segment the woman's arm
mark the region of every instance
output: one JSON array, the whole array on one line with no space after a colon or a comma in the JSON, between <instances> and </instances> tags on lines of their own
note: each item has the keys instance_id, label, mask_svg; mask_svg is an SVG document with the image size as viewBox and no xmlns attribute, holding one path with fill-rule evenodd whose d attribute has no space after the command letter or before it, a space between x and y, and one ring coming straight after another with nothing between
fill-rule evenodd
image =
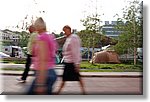
<instances>
[{"instance_id":1,"label":"woman's arm","mask_svg":"<svg viewBox=\"0 0 150 102\"><path fill-rule=\"evenodd\" d=\"M71 44L71 49L74 65L75 63L76 71L79 72L80 68L81 55L80 52L80 43L79 39L78 39L74 37L73 39L72 37Z\"/></svg>"},{"instance_id":2,"label":"woman's arm","mask_svg":"<svg viewBox=\"0 0 150 102\"><path fill-rule=\"evenodd\" d=\"M48 45L43 41L38 41L39 50L38 48L39 52L38 50L39 53L38 54L39 59L38 57L39 61L38 66L37 70L38 68L37 73L38 73L36 77L37 81L36 82L37 85L43 85L41 84L45 85L47 76L47 71L48 67L47 69L48 65L47 67L48 62L47 58L48 60L47 52L48 54Z\"/></svg>"}]
</instances>

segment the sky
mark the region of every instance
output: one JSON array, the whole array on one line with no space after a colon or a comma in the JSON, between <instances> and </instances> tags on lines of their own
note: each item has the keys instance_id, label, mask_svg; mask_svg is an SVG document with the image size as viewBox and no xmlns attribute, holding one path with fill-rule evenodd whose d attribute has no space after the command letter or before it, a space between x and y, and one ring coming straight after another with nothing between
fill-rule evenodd
<instances>
[{"instance_id":1,"label":"sky","mask_svg":"<svg viewBox=\"0 0 150 102\"><path fill-rule=\"evenodd\" d=\"M36 16L40 17L39 16L43 17L45 21L47 26L47 30L51 32L60 33L64 25L70 25L73 29L77 29L78 31L84 29L84 28L80 20L85 18L88 15L90 15L97 12L97 13L101 15L100 17L101 21L114 21L118 18L113 16L116 14L120 14L118 15L121 16L123 11L122 10L127 4L128 6L127 1L129 0L0 0L0 9L1 15L0 20L1 24L0 25L0 29L4 29L7 28L15 30L17 29L12 28L18 25L21 27L23 21L26 15L28 15L28 19L25 21L29 22L33 14L34 18ZM39 11L45 11L45 13L39 13Z\"/></svg>"}]
</instances>

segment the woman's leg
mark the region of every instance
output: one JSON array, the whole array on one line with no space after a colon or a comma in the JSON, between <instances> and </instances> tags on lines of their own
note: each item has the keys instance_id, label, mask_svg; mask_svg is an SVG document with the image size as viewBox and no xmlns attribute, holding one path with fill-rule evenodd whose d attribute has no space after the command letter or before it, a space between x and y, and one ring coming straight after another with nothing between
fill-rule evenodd
<instances>
[{"instance_id":1,"label":"woman's leg","mask_svg":"<svg viewBox=\"0 0 150 102\"><path fill-rule=\"evenodd\" d=\"M81 89L83 94L86 94L85 89L85 88L82 78L80 76L79 84L80 82Z\"/></svg>"},{"instance_id":2,"label":"woman's leg","mask_svg":"<svg viewBox=\"0 0 150 102\"><path fill-rule=\"evenodd\" d=\"M27 57L24 71L21 78L22 80L26 80L26 79L28 75L29 70L30 70L31 63L32 57L31 59L32 55L27 55Z\"/></svg>"},{"instance_id":3,"label":"woman's leg","mask_svg":"<svg viewBox=\"0 0 150 102\"><path fill-rule=\"evenodd\" d=\"M48 95L52 94L52 89L55 82L57 78L57 76L54 70L55 69L50 69L48 73L48 79L47 84L48 88L47 92L48 90L47 94L50 94Z\"/></svg>"},{"instance_id":4,"label":"woman's leg","mask_svg":"<svg viewBox=\"0 0 150 102\"><path fill-rule=\"evenodd\" d=\"M60 93L63 88L65 84L65 81L62 81L59 89L58 88L58 92L55 94L60 94Z\"/></svg>"},{"instance_id":5,"label":"woman's leg","mask_svg":"<svg viewBox=\"0 0 150 102\"><path fill-rule=\"evenodd\" d=\"M34 89L35 87L35 80L37 79L34 79L27 93L27 95L35 95Z\"/></svg>"}]
</instances>

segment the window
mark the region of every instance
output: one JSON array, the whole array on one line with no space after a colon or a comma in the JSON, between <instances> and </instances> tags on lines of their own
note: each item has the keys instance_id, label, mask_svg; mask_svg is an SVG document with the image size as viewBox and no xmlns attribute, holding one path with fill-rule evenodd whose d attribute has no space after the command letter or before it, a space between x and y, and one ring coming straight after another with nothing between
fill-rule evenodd
<instances>
[{"instance_id":1,"label":"window","mask_svg":"<svg viewBox=\"0 0 150 102\"><path fill-rule=\"evenodd\" d=\"M8 51L8 48L5 48L5 51Z\"/></svg>"}]
</instances>

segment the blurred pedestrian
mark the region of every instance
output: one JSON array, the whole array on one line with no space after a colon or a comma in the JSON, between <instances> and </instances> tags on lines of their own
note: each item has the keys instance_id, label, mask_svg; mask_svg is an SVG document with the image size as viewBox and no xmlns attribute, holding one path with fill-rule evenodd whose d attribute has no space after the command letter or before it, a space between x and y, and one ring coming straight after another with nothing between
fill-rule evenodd
<instances>
[{"instance_id":1,"label":"blurred pedestrian","mask_svg":"<svg viewBox=\"0 0 150 102\"><path fill-rule=\"evenodd\" d=\"M31 62L32 56L32 47L36 40L37 34L37 33L34 26L32 24L29 28L29 31L31 35L30 36L27 46L27 55L25 67L24 71L21 78L17 78L17 81L20 82L26 82L26 81L28 74L28 73L30 69L30 67L32 63L31 64L32 60Z\"/></svg>"},{"instance_id":2,"label":"blurred pedestrian","mask_svg":"<svg viewBox=\"0 0 150 102\"><path fill-rule=\"evenodd\" d=\"M63 47L63 51L64 65L65 65L64 69L62 82L59 89L58 90L57 94L59 94L64 86L66 81L79 81L79 82L81 86L82 93L85 94L85 92L84 85L79 72L80 70L81 55L80 50L80 45L81 47L80 43L81 43L80 39L76 34L72 34L71 31L71 27L67 25L63 27L63 31L66 33L64 33L66 36L67 37L65 43Z\"/></svg>"},{"instance_id":3,"label":"blurred pedestrian","mask_svg":"<svg viewBox=\"0 0 150 102\"><path fill-rule=\"evenodd\" d=\"M56 43L54 39L54 36L46 31L46 24L42 18L41 17L37 19L34 24L35 27L37 32L38 32L38 35L36 43L33 46L33 60L34 68L36 72L35 77L35 79L32 84L29 90L28 94L32 95L35 94L41 94L43 95L52 94L52 90L55 80L56 82L57 76L54 70L55 62L55 61Z\"/></svg>"}]
</instances>

